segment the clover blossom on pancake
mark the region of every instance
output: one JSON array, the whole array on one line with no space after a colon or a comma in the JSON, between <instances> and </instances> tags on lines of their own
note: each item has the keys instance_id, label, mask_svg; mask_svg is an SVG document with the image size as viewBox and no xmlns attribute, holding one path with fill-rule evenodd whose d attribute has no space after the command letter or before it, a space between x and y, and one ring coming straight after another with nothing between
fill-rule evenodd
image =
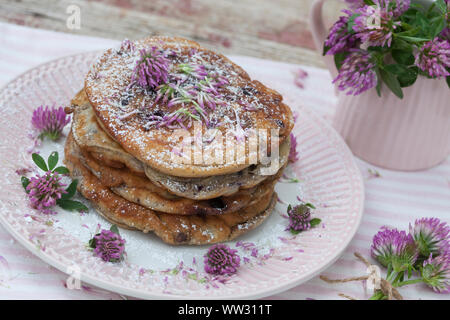
<instances>
[{"instance_id":1,"label":"clover blossom on pancake","mask_svg":"<svg viewBox=\"0 0 450 320\"><path fill-rule=\"evenodd\" d=\"M215 110L217 106L225 103L221 100L222 96L219 89L229 82L224 78L220 77L214 79L210 77L206 77L199 81L189 92L194 98L196 103L199 105L202 110Z\"/></svg>"},{"instance_id":2,"label":"clover blossom on pancake","mask_svg":"<svg viewBox=\"0 0 450 320\"><path fill-rule=\"evenodd\" d=\"M98 233L89 241L89 245L93 250L95 256L99 257L103 260L107 262L118 262L123 259L123 257L125 250L125 241L120 235L117 226L113 225L110 230L103 229Z\"/></svg>"},{"instance_id":3,"label":"clover blossom on pancake","mask_svg":"<svg viewBox=\"0 0 450 320\"><path fill-rule=\"evenodd\" d=\"M154 47L150 50L140 50L140 58L137 62L133 72L131 82L128 88L135 84L147 89L151 89L156 95L151 108L158 107L159 111L145 117L149 120L145 125L146 129L152 126L174 129L179 127L190 128L194 120L204 121L208 127L211 123L209 113L225 103L222 99L223 93L221 89L229 82L220 72L209 71L206 65L197 62L181 63L169 65L172 54Z\"/></svg>"},{"instance_id":4,"label":"clover blossom on pancake","mask_svg":"<svg viewBox=\"0 0 450 320\"><path fill-rule=\"evenodd\" d=\"M418 251L416 245L412 236L404 231L401 231L384 226L374 237L371 249L371 253L372 257L385 267L391 267L396 272L403 272L411 269L416 261L418 256Z\"/></svg>"},{"instance_id":5,"label":"clover blossom on pancake","mask_svg":"<svg viewBox=\"0 0 450 320\"><path fill-rule=\"evenodd\" d=\"M205 68L197 66L197 71L189 65L184 65L182 70L187 70L185 74L189 76L194 81L187 81L187 78L181 79L174 76L177 80L177 83L168 83L158 86L156 90L156 97L155 102L165 104L171 111L168 115L154 117L149 125L155 124L157 127L165 126L169 128L174 128L178 125L184 128L191 126L192 120L204 121L208 127L211 122L207 115L216 109L217 105L223 105L221 89L228 81L223 77L205 74Z\"/></svg>"},{"instance_id":6,"label":"clover blossom on pancake","mask_svg":"<svg viewBox=\"0 0 450 320\"><path fill-rule=\"evenodd\" d=\"M190 75L195 76L195 77L200 79L204 79L208 74L204 65L196 64L179 64L177 67L180 72Z\"/></svg>"},{"instance_id":7,"label":"clover blossom on pancake","mask_svg":"<svg viewBox=\"0 0 450 320\"><path fill-rule=\"evenodd\" d=\"M153 89L162 84L168 82L169 70L169 62L165 55L164 51L160 50L156 47L151 47L153 48L139 50L140 57L137 61L134 69L132 74L131 83L136 83L143 88L147 89L148 88Z\"/></svg>"},{"instance_id":8,"label":"clover blossom on pancake","mask_svg":"<svg viewBox=\"0 0 450 320\"><path fill-rule=\"evenodd\" d=\"M435 257L444 253L450 248L450 226L446 223L441 221L437 218L422 218L415 221L414 225L409 224L409 232L412 236L422 257L427 258L432 254Z\"/></svg>"},{"instance_id":9,"label":"clover blossom on pancake","mask_svg":"<svg viewBox=\"0 0 450 320\"><path fill-rule=\"evenodd\" d=\"M228 84L228 80L224 77L218 76L215 77L209 76L202 78L196 85L195 88L199 91L207 93L217 97L221 96L218 90L225 85Z\"/></svg>"},{"instance_id":10,"label":"clover blossom on pancake","mask_svg":"<svg viewBox=\"0 0 450 320\"><path fill-rule=\"evenodd\" d=\"M349 54L344 60L337 76L332 82L338 84L338 90L345 91L347 95L357 95L376 86L377 82L377 77L375 69L375 64L372 60L372 57L370 53L366 51L358 49L351 49Z\"/></svg>"},{"instance_id":11,"label":"clover blossom on pancake","mask_svg":"<svg viewBox=\"0 0 450 320\"><path fill-rule=\"evenodd\" d=\"M64 128L70 121L70 116L66 115L64 111L63 107L58 107L52 106L51 108L47 106L41 106L36 109L33 112L31 123L33 128L38 132L38 136L41 140L42 138L47 137L54 141L59 138Z\"/></svg>"},{"instance_id":12,"label":"clover blossom on pancake","mask_svg":"<svg viewBox=\"0 0 450 320\"><path fill-rule=\"evenodd\" d=\"M431 41L426 42L419 50L416 56L415 63L423 72L427 73L429 77L435 78L448 77L450 73L448 70L450 67L450 44L449 40L444 39L440 39L436 37L436 38Z\"/></svg>"},{"instance_id":13,"label":"clover blossom on pancake","mask_svg":"<svg viewBox=\"0 0 450 320\"><path fill-rule=\"evenodd\" d=\"M68 193L64 188L66 185L61 182L61 176L56 172L48 171L43 175L37 175L29 179L29 183L26 187L27 195L30 201L31 206L45 214L55 214L56 212L50 209L56 205L56 201L61 198L63 194Z\"/></svg>"},{"instance_id":14,"label":"clover blossom on pancake","mask_svg":"<svg viewBox=\"0 0 450 320\"><path fill-rule=\"evenodd\" d=\"M450 293L450 253L445 253L445 254L434 257L431 253L428 259L423 262L423 266L421 269L421 273L422 281L430 287L436 292L441 293Z\"/></svg>"},{"instance_id":15,"label":"clover blossom on pancake","mask_svg":"<svg viewBox=\"0 0 450 320\"><path fill-rule=\"evenodd\" d=\"M217 244L210 247L208 251L204 257L204 267L206 272L211 274L218 275L231 275L237 272L237 271L240 266L240 257L237 253L238 250L232 249L228 246L224 244Z\"/></svg>"}]
</instances>

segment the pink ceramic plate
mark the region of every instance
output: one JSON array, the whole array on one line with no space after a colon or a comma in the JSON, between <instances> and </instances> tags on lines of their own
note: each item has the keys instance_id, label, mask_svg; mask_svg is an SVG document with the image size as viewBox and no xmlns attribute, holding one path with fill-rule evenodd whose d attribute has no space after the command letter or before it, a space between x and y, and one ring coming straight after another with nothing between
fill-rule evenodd
<instances>
[{"instance_id":1,"label":"pink ceramic plate","mask_svg":"<svg viewBox=\"0 0 450 320\"><path fill-rule=\"evenodd\" d=\"M257 298L267 296L288 289L306 281L330 266L340 255L353 237L361 221L364 197L362 178L351 153L337 133L324 120L305 108L295 110L299 115L294 132L297 137L300 160L288 169L286 178L276 186L280 201L271 217L262 225L240 239L246 245L238 247L243 263L238 273L225 281L207 276L203 270L203 257L208 247L174 247L166 245L152 235L145 235L140 232L121 230L121 234L127 241L127 259L117 264L103 262L86 249L86 244L99 222L105 229L110 225L92 210L84 215L63 211L52 217L41 215L29 208L16 170L30 165L30 156L27 150L31 142L28 136L29 126L32 110L42 104L68 105L71 98L82 86L84 75L95 58L97 53L86 53L56 60L40 66L25 73L7 85L0 93L2 112L0 119L0 146L2 163L0 167L0 175L3 179L0 194L0 220L6 229L29 250L51 265L66 273L79 272L82 281L126 295L143 298L218 299ZM316 205L315 216L321 218L322 222L319 226L295 236L286 231L285 203L298 203L297 196ZM40 151L44 156L55 149L62 155L64 137L57 143L44 142ZM287 182L294 176L299 182ZM230 247L236 247L237 242L229 242Z\"/></svg>"}]
</instances>

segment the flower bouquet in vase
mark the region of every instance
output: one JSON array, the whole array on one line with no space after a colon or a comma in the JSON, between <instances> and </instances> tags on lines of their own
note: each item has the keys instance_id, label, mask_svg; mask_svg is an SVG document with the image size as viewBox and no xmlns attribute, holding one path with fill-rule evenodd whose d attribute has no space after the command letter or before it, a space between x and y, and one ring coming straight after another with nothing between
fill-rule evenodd
<instances>
[{"instance_id":1,"label":"flower bouquet in vase","mask_svg":"<svg viewBox=\"0 0 450 320\"><path fill-rule=\"evenodd\" d=\"M371 163L385 168L401 170L418 170L431 167L446 159L450 152L450 30L449 0L426 1L394 0L347 0L348 8L343 10L342 15L327 32L324 26L321 15L322 6L325 0L317 0L313 3L310 20L314 39L324 56L325 61L332 75L339 94L338 103L334 120L334 126L344 138L354 154Z\"/></svg>"}]
</instances>

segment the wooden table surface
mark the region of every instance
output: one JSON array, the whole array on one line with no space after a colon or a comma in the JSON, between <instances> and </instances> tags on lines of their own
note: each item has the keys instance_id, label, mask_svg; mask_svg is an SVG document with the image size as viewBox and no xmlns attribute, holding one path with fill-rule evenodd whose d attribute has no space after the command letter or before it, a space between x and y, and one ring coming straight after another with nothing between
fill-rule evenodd
<instances>
[{"instance_id":1,"label":"wooden table surface","mask_svg":"<svg viewBox=\"0 0 450 320\"><path fill-rule=\"evenodd\" d=\"M324 65L320 56L315 50L308 24L308 14L313 0L84 0L0 0L0 21L63 32L117 39L136 39L150 35L174 35L192 39L206 46L227 54L236 54L322 67ZM325 5L324 18L329 26L336 17L344 4L331 0ZM70 15L67 11L68 6L76 4L80 9L80 28L71 30L67 26L67 20Z\"/></svg>"}]
</instances>

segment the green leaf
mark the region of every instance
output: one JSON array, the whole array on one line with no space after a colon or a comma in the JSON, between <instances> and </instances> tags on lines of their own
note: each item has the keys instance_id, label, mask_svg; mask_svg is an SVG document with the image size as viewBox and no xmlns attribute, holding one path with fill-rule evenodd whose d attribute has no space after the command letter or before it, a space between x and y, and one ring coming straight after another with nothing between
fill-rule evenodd
<instances>
[{"instance_id":1,"label":"green leaf","mask_svg":"<svg viewBox=\"0 0 450 320\"><path fill-rule=\"evenodd\" d=\"M450 76L447 76L446 79L447 84L450 89Z\"/></svg>"},{"instance_id":2,"label":"green leaf","mask_svg":"<svg viewBox=\"0 0 450 320\"><path fill-rule=\"evenodd\" d=\"M68 174L70 173L68 169L67 168L63 166L60 166L56 168L52 171L55 172L56 172L60 174Z\"/></svg>"},{"instance_id":3,"label":"green leaf","mask_svg":"<svg viewBox=\"0 0 450 320\"><path fill-rule=\"evenodd\" d=\"M412 265L409 265L408 268L408 279L412 277Z\"/></svg>"},{"instance_id":4,"label":"green leaf","mask_svg":"<svg viewBox=\"0 0 450 320\"><path fill-rule=\"evenodd\" d=\"M305 203L305 207L306 206L312 209L316 209L316 208L313 204L309 203Z\"/></svg>"},{"instance_id":5,"label":"green leaf","mask_svg":"<svg viewBox=\"0 0 450 320\"><path fill-rule=\"evenodd\" d=\"M382 82L378 66L375 70L377 77L377 81L376 90L378 97L381 97L381 84Z\"/></svg>"},{"instance_id":6,"label":"green leaf","mask_svg":"<svg viewBox=\"0 0 450 320\"><path fill-rule=\"evenodd\" d=\"M402 73L406 72L407 68L402 65L398 64L388 64L390 65L385 65L384 68L387 71L393 74L398 75L402 74Z\"/></svg>"},{"instance_id":7,"label":"green leaf","mask_svg":"<svg viewBox=\"0 0 450 320\"><path fill-rule=\"evenodd\" d=\"M430 41L430 39L428 38L421 38L417 37L405 36L397 34L397 37L404 40L409 41L407 42L417 43Z\"/></svg>"},{"instance_id":8,"label":"green leaf","mask_svg":"<svg viewBox=\"0 0 450 320\"><path fill-rule=\"evenodd\" d=\"M447 12L447 6L444 0L439 0L435 1L436 8L437 6L441 12L441 13L445 15Z\"/></svg>"},{"instance_id":9,"label":"green leaf","mask_svg":"<svg viewBox=\"0 0 450 320\"><path fill-rule=\"evenodd\" d=\"M314 219L311 219L310 223L311 227L314 227L320 224L321 223L321 219L317 218L312 218Z\"/></svg>"},{"instance_id":10,"label":"green leaf","mask_svg":"<svg viewBox=\"0 0 450 320\"><path fill-rule=\"evenodd\" d=\"M38 154L37 153L33 153L32 155L32 159L37 166L42 170L46 172L48 171L48 168L46 164L44 159Z\"/></svg>"},{"instance_id":11,"label":"green leaf","mask_svg":"<svg viewBox=\"0 0 450 320\"><path fill-rule=\"evenodd\" d=\"M292 208L291 204L289 204L287 208L287 212L289 213L289 212Z\"/></svg>"},{"instance_id":12,"label":"green leaf","mask_svg":"<svg viewBox=\"0 0 450 320\"><path fill-rule=\"evenodd\" d=\"M297 230L290 229L291 234L296 235L297 235L302 231L297 231Z\"/></svg>"},{"instance_id":13,"label":"green leaf","mask_svg":"<svg viewBox=\"0 0 450 320\"><path fill-rule=\"evenodd\" d=\"M403 40L399 39L394 39L392 43L392 49L399 50L411 53L413 52L413 46L407 42Z\"/></svg>"},{"instance_id":14,"label":"green leaf","mask_svg":"<svg viewBox=\"0 0 450 320\"><path fill-rule=\"evenodd\" d=\"M23 176L21 178L21 182L23 187L28 194L28 191L26 189L30 182L31 181L27 178Z\"/></svg>"},{"instance_id":15,"label":"green leaf","mask_svg":"<svg viewBox=\"0 0 450 320\"><path fill-rule=\"evenodd\" d=\"M68 193L62 194L61 199L66 200L70 199L71 198L75 195L78 182L78 180L74 179L71 183L67 188L66 191Z\"/></svg>"},{"instance_id":16,"label":"green leaf","mask_svg":"<svg viewBox=\"0 0 450 320\"><path fill-rule=\"evenodd\" d=\"M120 235L119 228L118 230L117 224L116 226L115 224L111 226L110 231L114 232L115 233L118 235Z\"/></svg>"},{"instance_id":17,"label":"green leaf","mask_svg":"<svg viewBox=\"0 0 450 320\"><path fill-rule=\"evenodd\" d=\"M341 67L343 62L347 56L349 54L345 52L341 52L343 53L338 53L334 55L334 60L337 70L340 70Z\"/></svg>"},{"instance_id":18,"label":"green leaf","mask_svg":"<svg viewBox=\"0 0 450 320\"><path fill-rule=\"evenodd\" d=\"M414 64L415 60L414 56L412 53L412 48L411 51L406 51L402 50L394 49L391 53L394 60L399 64L406 65L410 65Z\"/></svg>"},{"instance_id":19,"label":"green leaf","mask_svg":"<svg viewBox=\"0 0 450 320\"><path fill-rule=\"evenodd\" d=\"M94 237L93 238L89 240L88 244L90 248L95 249L96 247L96 241Z\"/></svg>"},{"instance_id":20,"label":"green leaf","mask_svg":"<svg viewBox=\"0 0 450 320\"><path fill-rule=\"evenodd\" d=\"M369 46L367 49L368 51L382 53L385 49L383 47L375 46Z\"/></svg>"},{"instance_id":21,"label":"green leaf","mask_svg":"<svg viewBox=\"0 0 450 320\"><path fill-rule=\"evenodd\" d=\"M407 87L408 87L414 84L417 79L418 75L418 67L414 66L414 67L407 68L404 73L399 74L397 78L402 88Z\"/></svg>"},{"instance_id":22,"label":"green leaf","mask_svg":"<svg viewBox=\"0 0 450 320\"><path fill-rule=\"evenodd\" d=\"M82 203L78 201L71 200L65 199L59 199L55 202L57 202L57 205L64 209L69 211L76 210L80 212L87 212L88 210L88 208Z\"/></svg>"},{"instance_id":23,"label":"green leaf","mask_svg":"<svg viewBox=\"0 0 450 320\"><path fill-rule=\"evenodd\" d=\"M424 6L422 4L418 3L411 3L410 7L413 8L420 9L424 9Z\"/></svg>"},{"instance_id":24,"label":"green leaf","mask_svg":"<svg viewBox=\"0 0 450 320\"><path fill-rule=\"evenodd\" d=\"M416 18L414 22L420 29L424 34L428 34L428 31L430 27L430 25L425 16L422 12L418 11L416 14Z\"/></svg>"},{"instance_id":25,"label":"green leaf","mask_svg":"<svg viewBox=\"0 0 450 320\"><path fill-rule=\"evenodd\" d=\"M433 10L427 13L427 15L428 19L433 20L434 20L442 16L442 14L438 11L440 10Z\"/></svg>"},{"instance_id":26,"label":"green leaf","mask_svg":"<svg viewBox=\"0 0 450 320\"><path fill-rule=\"evenodd\" d=\"M404 19L410 20L414 20L418 11L412 4L409 9L402 14L401 18Z\"/></svg>"},{"instance_id":27,"label":"green leaf","mask_svg":"<svg viewBox=\"0 0 450 320\"><path fill-rule=\"evenodd\" d=\"M378 80L377 82L376 89L375 87L378 97L381 97L381 80Z\"/></svg>"},{"instance_id":28,"label":"green leaf","mask_svg":"<svg viewBox=\"0 0 450 320\"><path fill-rule=\"evenodd\" d=\"M330 49L331 47L324 45L323 48L323 53L322 53L324 57Z\"/></svg>"},{"instance_id":29,"label":"green leaf","mask_svg":"<svg viewBox=\"0 0 450 320\"><path fill-rule=\"evenodd\" d=\"M397 78L394 74L388 72L383 69L379 69L380 74L381 78L383 81L387 86L398 98L402 99L403 97L403 93L399 82Z\"/></svg>"},{"instance_id":30,"label":"green leaf","mask_svg":"<svg viewBox=\"0 0 450 320\"><path fill-rule=\"evenodd\" d=\"M386 65L385 64L384 69L390 73L396 75L401 87L406 87L410 86L415 83L416 80L418 75L418 68L414 66L409 68L399 64L389 64L391 65Z\"/></svg>"},{"instance_id":31,"label":"green leaf","mask_svg":"<svg viewBox=\"0 0 450 320\"><path fill-rule=\"evenodd\" d=\"M53 170L58 162L58 158L59 158L58 152L54 151L56 152L53 152L49 155L47 163L48 163L49 170Z\"/></svg>"},{"instance_id":32,"label":"green leaf","mask_svg":"<svg viewBox=\"0 0 450 320\"><path fill-rule=\"evenodd\" d=\"M396 75L401 87L406 87L410 86L415 83L416 80L418 75L418 68L416 67L412 67L408 68L402 65L398 64L389 64L391 65L386 65L385 64L384 69L390 73Z\"/></svg>"},{"instance_id":33,"label":"green leaf","mask_svg":"<svg viewBox=\"0 0 450 320\"><path fill-rule=\"evenodd\" d=\"M434 38L439 35L442 31L447 25L446 19L444 17L440 17L436 22L431 25L431 38Z\"/></svg>"}]
</instances>

